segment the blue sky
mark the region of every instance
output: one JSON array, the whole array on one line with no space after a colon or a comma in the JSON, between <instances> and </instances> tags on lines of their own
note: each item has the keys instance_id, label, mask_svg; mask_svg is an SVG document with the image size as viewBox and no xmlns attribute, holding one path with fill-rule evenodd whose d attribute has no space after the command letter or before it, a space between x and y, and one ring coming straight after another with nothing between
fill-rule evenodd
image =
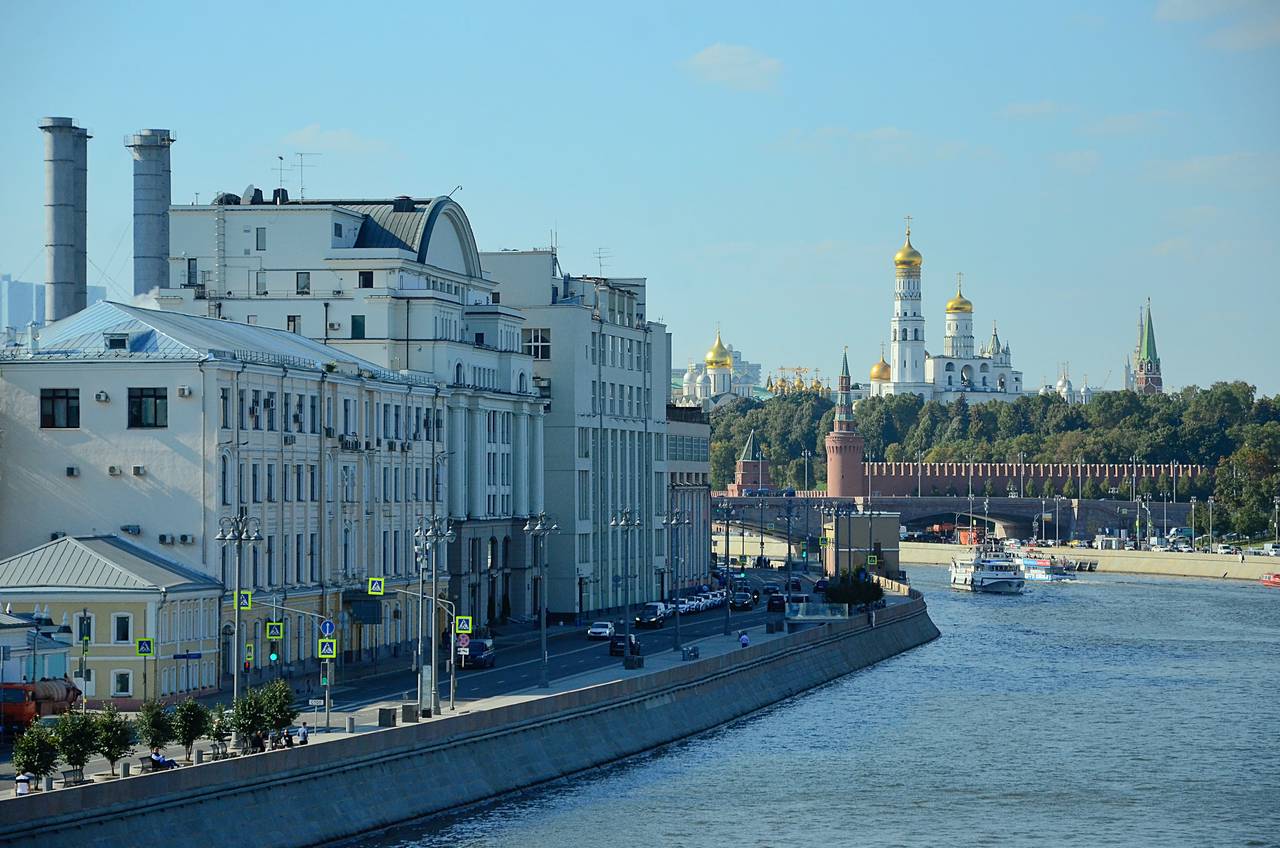
<instances>
[{"instance_id":1,"label":"blue sky","mask_svg":"<svg viewBox=\"0 0 1280 848\"><path fill-rule=\"evenodd\" d=\"M131 165L121 137L141 127L170 127L178 137L173 153L175 203L275 183L275 156L309 152L308 197L458 194L483 249L544 246L556 230L566 271L594 274L598 247L608 251L604 272L650 278L650 316L668 321L677 365L702 355L720 323L726 340L766 366L814 366L833 377L843 345L863 376L887 334L893 286L892 256L902 241L903 215L913 215L913 241L923 254L929 349L941 352L942 308L962 270L981 339L996 319L1029 386L1054 379L1059 362L1069 361L1074 380L1117 389L1141 302L1151 296L1167 386L1244 378L1270 394L1279 391L1277 234L1280 205L1280 4L1259 0L1167 0L1129 3L699 4L131 3L7 4L0 14L0 54L6 58L0 116L0 272L43 278L42 141L35 124L42 115L70 115L89 128L89 279L121 297L131 288ZM298 171L284 181L296 193Z\"/></svg>"}]
</instances>

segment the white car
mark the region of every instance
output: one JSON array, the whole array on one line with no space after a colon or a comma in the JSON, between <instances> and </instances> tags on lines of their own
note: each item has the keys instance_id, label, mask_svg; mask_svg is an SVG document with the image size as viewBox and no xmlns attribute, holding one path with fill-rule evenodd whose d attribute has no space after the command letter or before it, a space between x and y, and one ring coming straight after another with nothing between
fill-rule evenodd
<instances>
[{"instance_id":1,"label":"white car","mask_svg":"<svg viewBox=\"0 0 1280 848\"><path fill-rule=\"evenodd\" d=\"M587 638L591 640L604 640L612 638L615 634L615 628L612 622L604 621L600 621L592 624L587 631Z\"/></svg>"},{"instance_id":2,"label":"white car","mask_svg":"<svg viewBox=\"0 0 1280 848\"><path fill-rule=\"evenodd\" d=\"M699 611L696 601L690 597L683 597L679 599L680 611L681 614L691 614Z\"/></svg>"}]
</instances>

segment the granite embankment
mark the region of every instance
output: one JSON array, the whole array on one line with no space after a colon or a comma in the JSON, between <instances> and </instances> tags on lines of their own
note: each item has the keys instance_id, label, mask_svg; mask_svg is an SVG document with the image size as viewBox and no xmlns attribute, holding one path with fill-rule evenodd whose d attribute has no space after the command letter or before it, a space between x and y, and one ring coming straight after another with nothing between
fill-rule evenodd
<instances>
[{"instance_id":1,"label":"granite embankment","mask_svg":"<svg viewBox=\"0 0 1280 848\"><path fill-rule=\"evenodd\" d=\"M1238 556L1201 553L1188 553L1098 550L1048 546L1035 548L1038 552L1070 559L1081 559L1098 562L1097 571L1106 572L1234 579L1257 581L1264 573L1280 571L1280 560L1270 557L1246 556L1243 564ZM912 563L923 564L949 564L953 556L966 553L971 550L968 546L903 542L900 546L900 560L904 567Z\"/></svg>"},{"instance_id":2,"label":"granite embankment","mask_svg":"<svg viewBox=\"0 0 1280 848\"><path fill-rule=\"evenodd\" d=\"M714 727L930 641L940 635L919 598L881 610L873 628L864 619L817 626L741 650L634 677L439 720L367 733L327 743L0 801L0 844L39 844L42 848L160 844L225 844L238 834L264 846L306 846L349 837L502 795L624 758Z\"/></svg>"}]
</instances>

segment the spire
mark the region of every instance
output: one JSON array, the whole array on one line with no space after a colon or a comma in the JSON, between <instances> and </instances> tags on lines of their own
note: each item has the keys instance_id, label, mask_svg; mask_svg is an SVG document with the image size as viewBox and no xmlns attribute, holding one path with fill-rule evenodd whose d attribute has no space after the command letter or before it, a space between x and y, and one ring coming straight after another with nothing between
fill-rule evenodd
<instances>
[{"instance_id":1,"label":"spire","mask_svg":"<svg viewBox=\"0 0 1280 848\"><path fill-rule=\"evenodd\" d=\"M988 355L993 357L999 354L1001 351L1002 346L998 335L996 322L993 319L993 327L992 334L989 345Z\"/></svg>"},{"instance_id":2,"label":"spire","mask_svg":"<svg viewBox=\"0 0 1280 848\"><path fill-rule=\"evenodd\" d=\"M755 460L754 429L752 429L749 434L748 438L745 443L743 450L739 458L739 462Z\"/></svg>"},{"instance_id":3,"label":"spire","mask_svg":"<svg viewBox=\"0 0 1280 848\"><path fill-rule=\"evenodd\" d=\"M1157 351L1151 312L1151 303L1148 297L1138 357L1140 361L1158 363L1159 359Z\"/></svg>"},{"instance_id":4,"label":"spire","mask_svg":"<svg viewBox=\"0 0 1280 848\"><path fill-rule=\"evenodd\" d=\"M840 377L848 379L850 375L847 356L848 345L845 345L842 358L842 364Z\"/></svg>"}]
</instances>

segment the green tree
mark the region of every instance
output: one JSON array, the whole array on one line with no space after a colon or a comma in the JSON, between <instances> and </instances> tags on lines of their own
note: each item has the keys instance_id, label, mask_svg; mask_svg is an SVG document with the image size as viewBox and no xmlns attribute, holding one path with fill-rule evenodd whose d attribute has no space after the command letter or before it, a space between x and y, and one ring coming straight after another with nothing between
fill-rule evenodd
<instances>
[{"instance_id":1,"label":"green tree","mask_svg":"<svg viewBox=\"0 0 1280 848\"><path fill-rule=\"evenodd\" d=\"M1043 486L1041 492L1041 497L1047 498L1051 498L1058 493L1054 481L1050 478L1046 478L1043 483Z\"/></svg>"},{"instance_id":2,"label":"green tree","mask_svg":"<svg viewBox=\"0 0 1280 848\"><path fill-rule=\"evenodd\" d=\"M270 723L266 711L266 704L261 689L249 689L233 702L231 721L232 728L241 739L247 738L270 729Z\"/></svg>"},{"instance_id":3,"label":"green tree","mask_svg":"<svg viewBox=\"0 0 1280 848\"><path fill-rule=\"evenodd\" d=\"M298 716L298 711L293 707L294 697L293 691L288 683L281 679L276 679L261 689L268 730L281 731L290 726Z\"/></svg>"},{"instance_id":4,"label":"green tree","mask_svg":"<svg viewBox=\"0 0 1280 848\"><path fill-rule=\"evenodd\" d=\"M211 710L210 727L208 734L210 739L217 742L224 743L229 739L234 729L231 716L223 705L219 704Z\"/></svg>"},{"instance_id":5,"label":"green tree","mask_svg":"<svg viewBox=\"0 0 1280 848\"><path fill-rule=\"evenodd\" d=\"M174 737L173 719L171 715L165 711L164 707L156 700L146 700L142 705L136 721L138 737L148 750L166 746Z\"/></svg>"},{"instance_id":6,"label":"green tree","mask_svg":"<svg viewBox=\"0 0 1280 848\"><path fill-rule=\"evenodd\" d=\"M879 583L866 579L866 570L860 568L852 578L846 573L837 580L829 583L825 598L828 603L847 604L854 606L870 603L880 600L883 596L883 589Z\"/></svg>"},{"instance_id":7,"label":"green tree","mask_svg":"<svg viewBox=\"0 0 1280 848\"><path fill-rule=\"evenodd\" d=\"M97 737L95 720L93 715L77 710L71 710L60 715L55 724L53 730L58 750L62 760L71 768L82 769L97 749Z\"/></svg>"},{"instance_id":8,"label":"green tree","mask_svg":"<svg viewBox=\"0 0 1280 848\"><path fill-rule=\"evenodd\" d=\"M1091 477L1086 478L1082 491L1082 497L1085 499L1099 499L1102 493L1096 481Z\"/></svg>"},{"instance_id":9,"label":"green tree","mask_svg":"<svg viewBox=\"0 0 1280 848\"><path fill-rule=\"evenodd\" d=\"M1032 478L1026 480L1024 489L1025 493L1025 497L1034 498L1039 496L1040 489L1036 479Z\"/></svg>"},{"instance_id":10,"label":"green tree","mask_svg":"<svg viewBox=\"0 0 1280 848\"><path fill-rule=\"evenodd\" d=\"M184 748L186 761L190 762L194 743L212 730L212 717L209 709L191 697L178 705L173 716L173 727L175 738Z\"/></svg>"},{"instance_id":11,"label":"green tree","mask_svg":"<svg viewBox=\"0 0 1280 848\"><path fill-rule=\"evenodd\" d=\"M95 747L97 752L108 760L111 774L116 775L116 762L134 752L135 728L133 721L120 713L114 704L108 704L94 716L96 739Z\"/></svg>"},{"instance_id":12,"label":"green tree","mask_svg":"<svg viewBox=\"0 0 1280 848\"><path fill-rule=\"evenodd\" d=\"M23 731L13 744L12 761L16 773L29 773L40 779L53 773L58 762L59 752L56 735L47 727L36 722Z\"/></svg>"}]
</instances>

